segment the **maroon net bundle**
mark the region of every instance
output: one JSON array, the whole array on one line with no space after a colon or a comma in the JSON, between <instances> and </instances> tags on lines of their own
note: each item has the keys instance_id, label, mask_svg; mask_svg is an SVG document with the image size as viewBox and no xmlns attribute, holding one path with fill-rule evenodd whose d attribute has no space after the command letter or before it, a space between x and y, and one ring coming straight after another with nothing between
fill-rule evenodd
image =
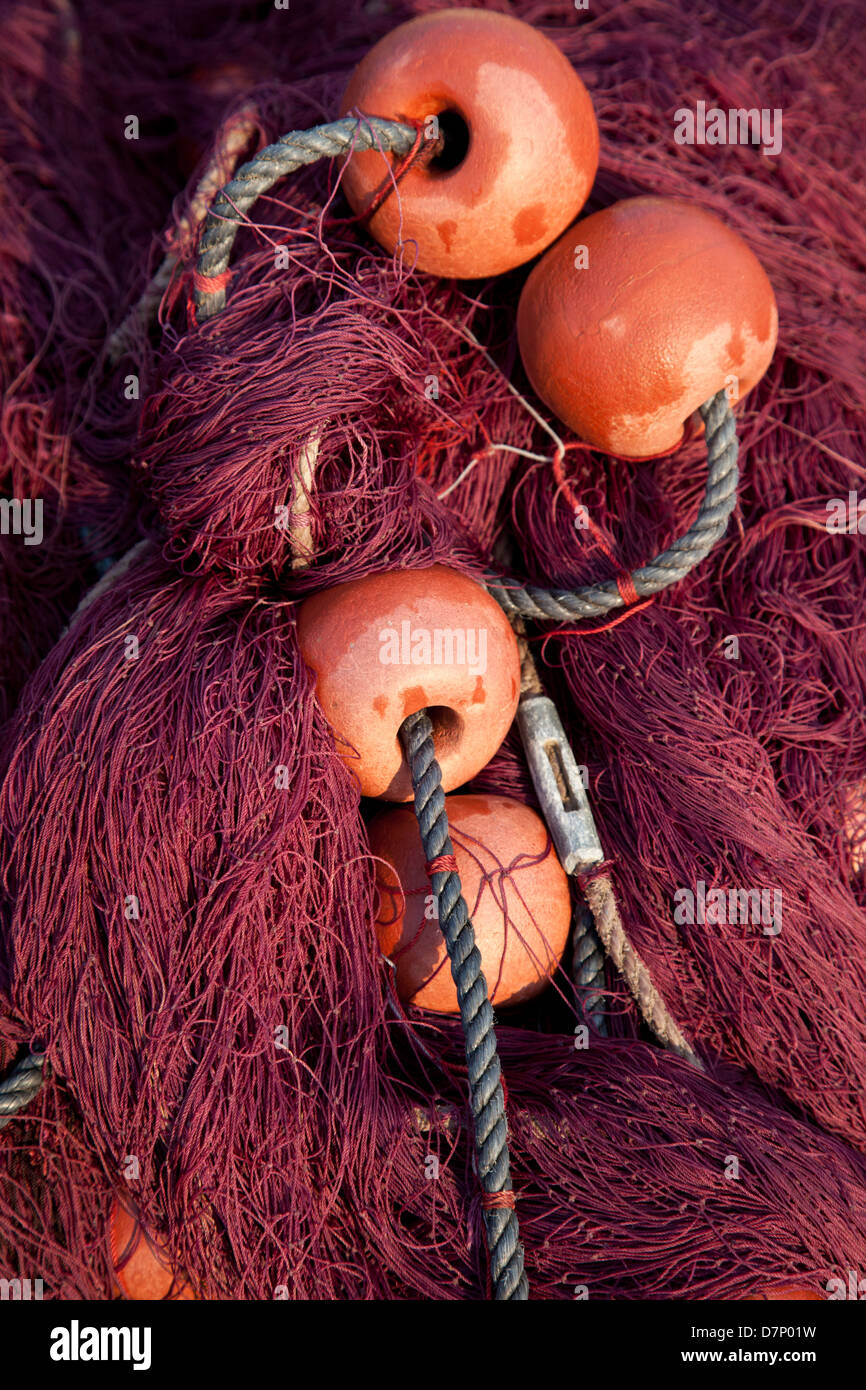
<instances>
[{"instance_id":1,"label":"maroon net bundle","mask_svg":"<svg viewBox=\"0 0 866 1390\"><path fill-rule=\"evenodd\" d=\"M133 67L131 52L109 65L94 47L94 21L68 0L33 5L20 0L2 7L0 43L4 57L0 90L0 497L19 503L39 502L42 514L36 543L5 527L0 538L0 718L10 713L20 686L57 637L82 591L97 577L100 563L135 533L135 504L125 463L135 433L143 388L105 371L102 361L105 341L147 265L151 243L170 206L170 182L157 161L167 142L148 122L135 141L125 139L125 102L132 95L128 81L111 88L110 79Z\"/></svg>"},{"instance_id":2,"label":"maroon net bundle","mask_svg":"<svg viewBox=\"0 0 866 1390\"><path fill-rule=\"evenodd\" d=\"M524 271L472 286L436 282L374 246L341 199L336 166L316 165L263 198L238 238L226 310L200 329L189 314L193 241L177 222L182 257L163 304L164 333L133 338L149 399L133 460L139 489L156 505L152 543L74 623L34 676L6 733L0 807L3 859L0 979L10 1045L39 1039L64 1090L36 1147L78 1146L74 1182L33 1188L39 1216L26 1236L17 1217L27 1179L9 1162L23 1131L0 1133L0 1265L19 1271L36 1262L54 1296L110 1296L107 1272L80 1214L108 1204L105 1174L136 1158L135 1201L203 1297L480 1296L486 1277L455 1027L396 1005L373 932L374 876L360 804L297 652L294 614L303 595L374 571L445 563L478 574L494 559L534 582L570 587L648 560L692 519L704 482L701 441L650 464L606 458L566 435L563 458L508 383L528 396L512 328ZM513 1171L530 1282L541 1297L738 1297L775 1282L822 1283L863 1263L866 1117L858 1084L866 1059L864 895L851 845L851 794L866 777L863 723L864 545L859 533L828 534L826 502L858 486L866 373L859 338L864 254L862 160L839 54L850 56L852 6L727 5L705 16L652 0L567 17L536 4L513 11L551 31L591 89L603 139L591 209L645 191L696 198L741 232L761 258L780 300L780 344L772 371L738 411L743 476L738 509L725 539L694 575L649 606L602 631L530 632L543 679L590 774L591 796L628 931L711 1074L706 1077L642 1042L623 987L609 981L617 1040L576 1050L566 980L552 1004L499 1028L508 1095ZM262 140L330 118L356 57L407 14L341 13L337 51L323 36L336 17L323 5L319 28L286 13L179 35L163 79L194 145L229 89L255 104ZM754 149L675 146L672 112L699 99L784 109L786 154L777 164ZM774 917L758 924L676 910L699 889L767 893ZM531 800L522 758L512 738L475 784ZM291 509L313 440L309 560L275 516ZM109 443L103 418L78 439L82 457L103 470L131 422ZM149 41L137 96L158 90L160 64ZM143 18L121 5L112 21L132 44ZM273 40L279 26L292 62L287 86ZM248 71L270 82L248 93Z\"/></svg>"}]
</instances>

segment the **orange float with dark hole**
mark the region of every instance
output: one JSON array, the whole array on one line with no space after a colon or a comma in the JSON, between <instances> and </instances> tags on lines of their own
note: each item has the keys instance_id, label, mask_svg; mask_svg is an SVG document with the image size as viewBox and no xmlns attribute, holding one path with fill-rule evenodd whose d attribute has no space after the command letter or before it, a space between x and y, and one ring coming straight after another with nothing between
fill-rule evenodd
<instances>
[{"instance_id":1,"label":"orange float with dark hole","mask_svg":"<svg viewBox=\"0 0 866 1390\"><path fill-rule=\"evenodd\" d=\"M316 675L316 697L335 734L340 755L356 774L362 794L400 802L413 798L411 779L397 735L406 716L426 708L430 714L435 748L446 790L462 785L483 768L503 742L516 711L520 687L520 661L515 636L501 608L480 585L464 575L439 565L425 569L378 574L339 585L305 600L298 614L298 638L303 659Z\"/></svg>"},{"instance_id":2,"label":"orange float with dark hole","mask_svg":"<svg viewBox=\"0 0 866 1390\"><path fill-rule=\"evenodd\" d=\"M193 1301L196 1297L186 1280L176 1276L160 1244L147 1234L135 1214L114 1198L109 1217L109 1245L111 1262L118 1287L125 1298L135 1301Z\"/></svg>"},{"instance_id":3,"label":"orange float with dark hole","mask_svg":"<svg viewBox=\"0 0 866 1390\"><path fill-rule=\"evenodd\" d=\"M583 440L610 453L631 458L645 458L668 452L679 444L687 418L718 391L726 389L732 404L743 398L767 370L776 345L779 318L772 286L757 258L736 232L694 202L671 198L642 197L620 202L577 223L544 255L527 280L518 307L518 337L524 366L537 395Z\"/></svg>"},{"instance_id":4,"label":"orange float with dark hole","mask_svg":"<svg viewBox=\"0 0 866 1390\"><path fill-rule=\"evenodd\" d=\"M417 243L416 268L443 276L463 278L497 275L529 260L550 244L578 213L590 191L598 165L598 131L590 97L568 60L538 31L516 18L482 10L455 8L428 14L397 27L373 48L354 71L341 101L341 116L358 111L395 120L425 122L437 117L444 151L427 166L409 169L369 221L370 233L390 251L401 241ZM354 211L362 216L390 179L387 163L377 150L353 152L345 166L343 187Z\"/></svg>"},{"instance_id":5,"label":"orange float with dark hole","mask_svg":"<svg viewBox=\"0 0 866 1390\"><path fill-rule=\"evenodd\" d=\"M546 988L559 963L569 936L571 909L569 885L543 822L532 809L508 797L481 794L448 796L446 806L455 856L492 1003L501 1007L526 1002ZM458 1014L457 996L444 941L436 916L418 825L412 808L399 808L383 814L369 826L370 849L377 858L378 907L375 926L382 953L395 963L397 992L401 1001L446 1014Z\"/></svg>"},{"instance_id":6,"label":"orange float with dark hole","mask_svg":"<svg viewBox=\"0 0 866 1390\"><path fill-rule=\"evenodd\" d=\"M823 1296L807 1288L796 1286L778 1286L747 1297L744 1301L824 1301Z\"/></svg>"}]
</instances>

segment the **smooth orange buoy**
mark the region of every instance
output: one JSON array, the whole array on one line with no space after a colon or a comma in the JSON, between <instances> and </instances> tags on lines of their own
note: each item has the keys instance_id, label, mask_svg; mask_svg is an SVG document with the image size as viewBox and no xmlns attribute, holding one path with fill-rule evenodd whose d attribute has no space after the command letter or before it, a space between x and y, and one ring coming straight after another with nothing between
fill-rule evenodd
<instances>
[{"instance_id":1,"label":"smooth orange buoy","mask_svg":"<svg viewBox=\"0 0 866 1390\"><path fill-rule=\"evenodd\" d=\"M528 1001L544 989L559 963L569 935L571 908L568 882L542 820L533 810L514 800L496 795L459 795L446 798L450 830L466 902L470 912L492 1003L502 1006ZM377 818L369 827L370 851L381 859L376 869L379 898L376 927L381 949L396 964L396 987L400 999L440 1013L457 1014L459 1005L444 941L435 913L415 811L400 807Z\"/></svg>"},{"instance_id":2,"label":"smooth orange buoy","mask_svg":"<svg viewBox=\"0 0 866 1390\"><path fill-rule=\"evenodd\" d=\"M446 790L462 785L483 768L503 742L517 708L520 683L520 662L515 636L499 605L473 579L436 565L422 570L390 572L346 583L305 600L298 615L298 637L304 661L317 673L316 696L336 736L340 753L355 772L364 795L399 801L412 799L412 783L397 735L406 716L427 708L434 726L434 743Z\"/></svg>"},{"instance_id":3,"label":"smooth orange buoy","mask_svg":"<svg viewBox=\"0 0 866 1390\"><path fill-rule=\"evenodd\" d=\"M641 197L616 204L574 225L544 256L527 279L518 307L518 336L524 366L537 394L575 433L594 446L625 457L642 458L670 451L679 443L687 417L717 392L726 388L733 403L742 398L767 370L777 341L778 317L773 288L755 255L735 232L695 203L673 198Z\"/></svg>"},{"instance_id":4,"label":"smooth orange buoy","mask_svg":"<svg viewBox=\"0 0 866 1390\"><path fill-rule=\"evenodd\" d=\"M109 1217L109 1244L111 1261L118 1286L125 1297L135 1301L192 1301L196 1297L186 1280L176 1277L160 1245L147 1235L136 1216L114 1198Z\"/></svg>"},{"instance_id":5,"label":"smooth orange buoy","mask_svg":"<svg viewBox=\"0 0 866 1390\"><path fill-rule=\"evenodd\" d=\"M748 1297L742 1301L761 1301L765 1300L786 1301L824 1301L821 1295L809 1289L795 1286L779 1286Z\"/></svg>"},{"instance_id":6,"label":"smooth orange buoy","mask_svg":"<svg viewBox=\"0 0 866 1390\"><path fill-rule=\"evenodd\" d=\"M428 14L398 26L367 54L351 77L341 102L341 115L357 111L396 120L425 122L435 115L447 147L429 166L409 169L369 222L371 234L390 251L400 240L417 242L416 268L439 275L462 278L495 275L526 262L550 244L578 213L591 189L598 163L598 130L589 94L568 61L548 39L524 22L499 13L460 8ZM353 153L346 164L343 185L354 212L363 214L391 176L381 154L374 150Z\"/></svg>"}]
</instances>

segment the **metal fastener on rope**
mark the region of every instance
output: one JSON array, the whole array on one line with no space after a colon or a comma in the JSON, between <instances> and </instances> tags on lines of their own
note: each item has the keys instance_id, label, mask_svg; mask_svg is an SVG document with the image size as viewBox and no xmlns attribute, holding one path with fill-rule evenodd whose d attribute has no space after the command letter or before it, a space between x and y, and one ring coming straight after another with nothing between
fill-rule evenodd
<instances>
[{"instance_id":1,"label":"metal fastener on rope","mask_svg":"<svg viewBox=\"0 0 866 1390\"><path fill-rule=\"evenodd\" d=\"M592 917L592 926L579 919L575 922L574 982L581 990L588 989L586 1010L597 1016L601 1010L599 992L604 983L602 947L629 988L647 1025L665 1047L704 1070L690 1043L676 1023L652 979L649 969L629 940L618 909L610 874L602 869L604 855L587 795L555 706L545 695L520 620L513 618L521 659L521 693L517 718L532 778L548 828L566 873L578 879ZM540 711L537 719L531 714L535 707Z\"/></svg>"},{"instance_id":2,"label":"metal fastener on rope","mask_svg":"<svg viewBox=\"0 0 866 1390\"><path fill-rule=\"evenodd\" d=\"M517 721L534 786L552 839L565 872L570 875L584 872L605 859L580 772L554 704L545 694L528 694L521 697L517 713Z\"/></svg>"}]
</instances>

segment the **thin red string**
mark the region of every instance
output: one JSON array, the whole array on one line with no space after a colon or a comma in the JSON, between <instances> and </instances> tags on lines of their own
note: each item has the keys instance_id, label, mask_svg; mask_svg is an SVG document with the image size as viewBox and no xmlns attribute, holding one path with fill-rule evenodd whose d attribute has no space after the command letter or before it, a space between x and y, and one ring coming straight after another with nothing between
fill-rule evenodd
<instances>
[{"instance_id":1,"label":"thin red string","mask_svg":"<svg viewBox=\"0 0 866 1390\"><path fill-rule=\"evenodd\" d=\"M497 1193L483 1193L481 1200L482 1209L486 1211L500 1209L515 1210L516 1196L513 1190L505 1190Z\"/></svg>"},{"instance_id":2,"label":"thin red string","mask_svg":"<svg viewBox=\"0 0 866 1390\"><path fill-rule=\"evenodd\" d=\"M196 291L209 294L227 288L232 278L232 273L229 269L215 276L207 276L199 273L196 269L193 273L193 286Z\"/></svg>"},{"instance_id":3,"label":"thin red string","mask_svg":"<svg viewBox=\"0 0 866 1390\"><path fill-rule=\"evenodd\" d=\"M426 864L426 871L429 877L438 872L458 872L458 867L456 859L454 855L443 855L435 858Z\"/></svg>"}]
</instances>

